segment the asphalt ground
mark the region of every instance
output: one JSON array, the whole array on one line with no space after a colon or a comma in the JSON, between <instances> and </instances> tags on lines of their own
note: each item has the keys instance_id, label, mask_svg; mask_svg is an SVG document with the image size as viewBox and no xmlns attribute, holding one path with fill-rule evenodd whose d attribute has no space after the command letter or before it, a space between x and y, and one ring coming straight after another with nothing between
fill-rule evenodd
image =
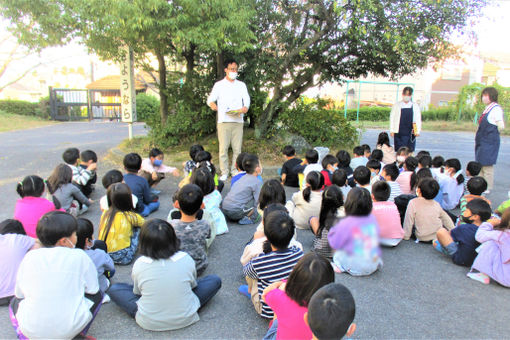
<instances>
[{"instance_id":1,"label":"asphalt ground","mask_svg":"<svg viewBox=\"0 0 510 340\"><path fill-rule=\"evenodd\" d=\"M354 338L509 338L510 324L506 318L510 310L510 291L494 282L487 286L466 277L467 268L457 266L426 244L416 244L411 241L404 241L395 249L383 249L384 268L369 277L352 277L346 274L336 274L336 281L345 284L352 292L357 305L355 321L358 325ZM243 226L229 223L230 232L216 238L209 251L209 265L204 274L217 274L224 280L221 290L200 312L200 321L184 329L168 332L154 332L143 330L113 303L104 304L88 334L100 339L149 339L156 338L211 339L262 339L269 323L256 314L249 300L236 291L244 282L239 259L245 244L252 236L255 226ZM15 191L16 183L26 175L37 174L45 179L61 160L61 154L67 148L73 146L81 150L92 149L99 155L98 178L115 166L103 160L108 151L128 136L125 123L88 123L66 123L28 130L0 133L0 219L11 218L18 195ZM424 132L418 141L417 150L428 150L434 155L459 158L464 165L474 158L474 137L473 133ZM489 197L495 206L507 198L510 187L510 177L506 175L510 165L510 138L504 137L502 141L496 172L496 186ZM171 197L177 187L178 179L168 178L159 185L161 206L151 217L166 218L171 207ZM0 307L0 338L15 338L6 307ZM131 266L118 266L112 282L130 282ZM91 220L97 228L101 216L97 202L82 216ZM310 231L297 230L299 240L307 251L311 248L313 236ZM369 130L363 133L362 142L374 146L379 131ZM97 201L105 193L100 183L91 197ZM134 135L145 134L144 124L135 124ZM295 191L287 187L287 198ZM272 178L265 172L265 179ZM224 194L230 189L226 186Z\"/></svg>"}]
</instances>

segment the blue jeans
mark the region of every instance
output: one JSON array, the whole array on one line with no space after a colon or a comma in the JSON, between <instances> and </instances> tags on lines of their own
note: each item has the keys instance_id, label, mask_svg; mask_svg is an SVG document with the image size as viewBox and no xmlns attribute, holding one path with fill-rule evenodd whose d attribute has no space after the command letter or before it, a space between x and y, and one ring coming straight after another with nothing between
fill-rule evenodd
<instances>
[{"instance_id":1,"label":"blue jeans","mask_svg":"<svg viewBox=\"0 0 510 340\"><path fill-rule=\"evenodd\" d=\"M107 292L111 299L113 301L124 311L133 318L135 318L138 307L136 303L140 298L141 296L133 293L133 285L122 283L116 283L111 286ZM221 279L216 275L209 275L197 280L197 286L193 288L193 292L199 299L201 308L216 294L221 287Z\"/></svg>"},{"instance_id":2,"label":"blue jeans","mask_svg":"<svg viewBox=\"0 0 510 340\"><path fill-rule=\"evenodd\" d=\"M276 339L278 323L278 319L274 319L272 324L270 328L268 330L265 336L264 336L263 340L274 340Z\"/></svg>"},{"instance_id":3,"label":"blue jeans","mask_svg":"<svg viewBox=\"0 0 510 340\"><path fill-rule=\"evenodd\" d=\"M140 214L141 216L146 217L151 213L159 209L160 205L160 202L158 201L154 202L152 202L147 205L145 204L143 204L144 209L143 210Z\"/></svg>"}]
</instances>

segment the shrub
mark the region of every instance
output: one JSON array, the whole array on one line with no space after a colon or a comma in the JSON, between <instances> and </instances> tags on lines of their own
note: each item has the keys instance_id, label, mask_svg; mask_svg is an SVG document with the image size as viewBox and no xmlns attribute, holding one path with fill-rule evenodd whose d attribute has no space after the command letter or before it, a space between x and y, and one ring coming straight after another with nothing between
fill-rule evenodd
<instances>
[{"instance_id":1,"label":"shrub","mask_svg":"<svg viewBox=\"0 0 510 340\"><path fill-rule=\"evenodd\" d=\"M145 122L149 117L154 116L159 116L160 104L159 99L153 96L144 93L140 93L136 95L136 104L137 120Z\"/></svg>"},{"instance_id":2,"label":"shrub","mask_svg":"<svg viewBox=\"0 0 510 340\"><path fill-rule=\"evenodd\" d=\"M303 137L313 146L324 146L337 148L341 146L351 146L355 144L359 141L359 136L356 129L344 117L344 112L341 110L329 110L324 108L323 101L319 101L306 104L302 101L298 101L294 107L286 110L279 115L280 124L280 128Z\"/></svg>"},{"instance_id":3,"label":"shrub","mask_svg":"<svg viewBox=\"0 0 510 340\"><path fill-rule=\"evenodd\" d=\"M366 106L364 107L360 107L359 114L359 120L370 121L388 121L390 116L391 108L387 107ZM357 117L357 109L347 109L347 120L351 121L355 121ZM343 116L345 111L340 110Z\"/></svg>"},{"instance_id":4,"label":"shrub","mask_svg":"<svg viewBox=\"0 0 510 340\"><path fill-rule=\"evenodd\" d=\"M40 112L38 103L34 103L26 101L18 100L0 100L0 110L12 114L31 116L36 116Z\"/></svg>"}]
</instances>

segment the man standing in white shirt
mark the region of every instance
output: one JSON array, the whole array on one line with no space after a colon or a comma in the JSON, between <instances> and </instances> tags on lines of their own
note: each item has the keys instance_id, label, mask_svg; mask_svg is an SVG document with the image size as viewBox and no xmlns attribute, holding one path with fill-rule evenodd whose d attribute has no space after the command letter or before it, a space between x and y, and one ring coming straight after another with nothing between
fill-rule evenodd
<instances>
[{"instance_id":1,"label":"man standing in white shirt","mask_svg":"<svg viewBox=\"0 0 510 340\"><path fill-rule=\"evenodd\" d=\"M229 172L229 164L228 151L230 146L232 146L233 156L230 173L234 176L235 168L235 160L241 151L243 135L243 119L248 110L250 103L250 98L245 83L235 79L237 78L238 64L235 60L230 59L225 62L225 78L215 83L211 92L207 100L207 104L212 110L217 111L217 130L219 145L219 154L221 174L220 179L224 181L228 178Z\"/></svg>"}]
</instances>

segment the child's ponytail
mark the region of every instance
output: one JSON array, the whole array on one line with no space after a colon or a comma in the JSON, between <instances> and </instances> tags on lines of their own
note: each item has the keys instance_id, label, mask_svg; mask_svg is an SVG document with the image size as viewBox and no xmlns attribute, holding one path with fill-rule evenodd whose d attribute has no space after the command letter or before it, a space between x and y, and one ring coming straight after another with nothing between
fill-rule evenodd
<instances>
[{"instance_id":1,"label":"child's ponytail","mask_svg":"<svg viewBox=\"0 0 510 340\"><path fill-rule=\"evenodd\" d=\"M22 182L18 182L16 189L17 192L22 199L24 197L23 190L23 184Z\"/></svg>"},{"instance_id":2,"label":"child's ponytail","mask_svg":"<svg viewBox=\"0 0 510 340\"><path fill-rule=\"evenodd\" d=\"M456 173L453 177L457 180L458 185L462 184L465 180L461 170L461 164L459 160L454 158L445 161L445 166L454 169Z\"/></svg>"},{"instance_id":3,"label":"child's ponytail","mask_svg":"<svg viewBox=\"0 0 510 340\"><path fill-rule=\"evenodd\" d=\"M35 175L24 177L23 181L18 183L16 190L19 195L23 198L27 196L35 197L39 197L43 194L45 187L45 183L43 179Z\"/></svg>"},{"instance_id":4,"label":"child's ponytail","mask_svg":"<svg viewBox=\"0 0 510 340\"><path fill-rule=\"evenodd\" d=\"M322 174L320 172L316 171L312 171L307 175L306 180L307 186L303 191L303 197L306 202L310 202L310 198L311 192L312 191L320 190L324 185L324 178Z\"/></svg>"}]
</instances>

